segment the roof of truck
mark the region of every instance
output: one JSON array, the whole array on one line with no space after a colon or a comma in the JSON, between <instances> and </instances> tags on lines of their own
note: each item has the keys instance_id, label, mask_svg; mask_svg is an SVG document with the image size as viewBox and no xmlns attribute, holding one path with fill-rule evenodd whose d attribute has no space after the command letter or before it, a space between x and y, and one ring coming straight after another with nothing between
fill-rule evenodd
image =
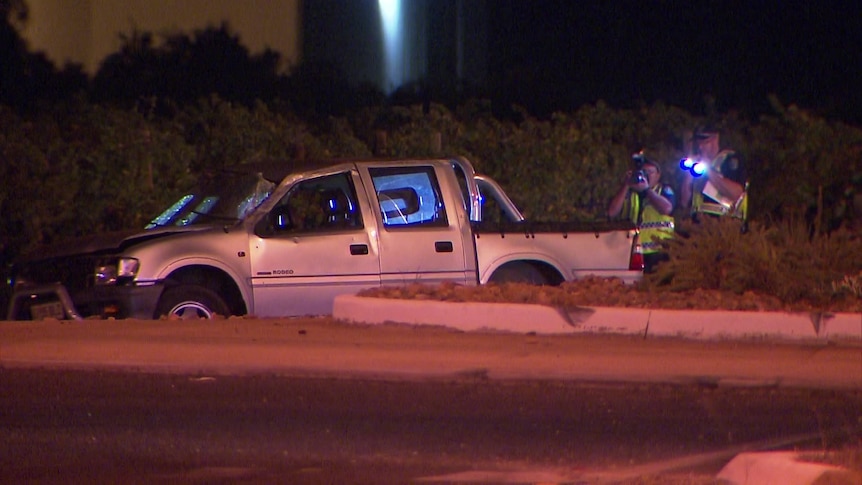
<instances>
[{"instance_id":1,"label":"roof of truck","mask_svg":"<svg viewBox=\"0 0 862 485\"><path fill-rule=\"evenodd\" d=\"M341 163L341 161L333 160L306 160L284 159L263 159L225 167L223 171L235 173L260 173L268 180L275 182L279 182L291 173L301 172L323 168Z\"/></svg>"},{"instance_id":2,"label":"roof of truck","mask_svg":"<svg viewBox=\"0 0 862 485\"><path fill-rule=\"evenodd\" d=\"M277 183L284 179L288 174L320 169L345 163L354 163L402 161L444 160L448 157L418 157L414 158L361 158L305 159L301 160L289 159L260 159L226 167L222 171L237 173L261 173L264 178Z\"/></svg>"}]
</instances>

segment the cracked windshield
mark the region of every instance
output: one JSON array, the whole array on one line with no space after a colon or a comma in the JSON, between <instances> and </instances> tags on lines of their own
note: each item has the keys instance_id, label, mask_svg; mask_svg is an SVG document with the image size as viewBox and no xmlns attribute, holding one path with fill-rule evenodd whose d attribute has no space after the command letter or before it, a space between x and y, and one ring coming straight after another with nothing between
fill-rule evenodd
<instances>
[{"instance_id":1,"label":"cracked windshield","mask_svg":"<svg viewBox=\"0 0 862 485\"><path fill-rule=\"evenodd\" d=\"M275 185L258 173L238 177L234 174L217 176L208 182L201 184L194 192L184 195L147 225L146 229L168 226L187 226L191 225L224 222L233 223L243 219L268 198Z\"/></svg>"}]
</instances>

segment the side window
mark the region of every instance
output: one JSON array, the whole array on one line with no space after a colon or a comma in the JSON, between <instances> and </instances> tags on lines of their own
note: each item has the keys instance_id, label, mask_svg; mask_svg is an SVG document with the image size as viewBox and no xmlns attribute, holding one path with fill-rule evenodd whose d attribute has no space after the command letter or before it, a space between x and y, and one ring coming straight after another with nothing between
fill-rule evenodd
<instances>
[{"instance_id":1,"label":"side window","mask_svg":"<svg viewBox=\"0 0 862 485\"><path fill-rule=\"evenodd\" d=\"M482 206L482 221L487 222L500 223L508 221L505 213L496 198L488 195L486 191L484 191L482 185L480 185L480 199Z\"/></svg>"},{"instance_id":2,"label":"side window","mask_svg":"<svg viewBox=\"0 0 862 485\"><path fill-rule=\"evenodd\" d=\"M267 232L274 233L325 232L351 230L362 228L363 226L353 184L348 172L302 181L296 185L280 200L269 214Z\"/></svg>"},{"instance_id":3,"label":"side window","mask_svg":"<svg viewBox=\"0 0 862 485\"><path fill-rule=\"evenodd\" d=\"M418 167L373 168L369 170L377 196L379 207L385 227L447 226L448 222L439 185L433 167Z\"/></svg>"}]
</instances>

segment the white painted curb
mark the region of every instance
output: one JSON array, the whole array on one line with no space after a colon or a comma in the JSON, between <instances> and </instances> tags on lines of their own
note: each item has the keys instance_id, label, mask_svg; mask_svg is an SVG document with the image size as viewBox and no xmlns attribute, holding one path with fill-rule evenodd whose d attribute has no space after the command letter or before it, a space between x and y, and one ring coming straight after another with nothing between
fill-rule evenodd
<instances>
[{"instance_id":1,"label":"white painted curb","mask_svg":"<svg viewBox=\"0 0 862 485\"><path fill-rule=\"evenodd\" d=\"M679 336L689 338L767 337L779 337L791 339L814 339L818 336L810 315L772 312L728 311L710 311L652 310L648 335Z\"/></svg>"},{"instance_id":2,"label":"white painted curb","mask_svg":"<svg viewBox=\"0 0 862 485\"><path fill-rule=\"evenodd\" d=\"M801 313L768 312L636 309L632 308L586 307L569 312L543 305L502 303L452 302L361 297L354 295L341 295L335 298L333 316L341 320L366 324L399 323L446 326L465 331L488 330L543 334L606 333L677 337L697 339L745 338L777 337L787 339L851 339L862 340L862 314L841 313L824 315Z\"/></svg>"},{"instance_id":3,"label":"white painted curb","mask_svg":"<svg viewBox=\"0 0 862 485\"><path fill-rule=\"evenodd\" d=\"M819 335L822 337L830 337L862 339L862 313L855 314L853 313L838 313L826 315L820 321Z\"/></svg>"},{"instance_id":4,"label":"white painted curb","mask_svg":"<svg viewBox=\"0 0 862 485\"><path fill-rule=\"evenodd\" d=\"M600 307L585 307L568 313L570 320L574 325L574 331L578 333L611 333L644 335L648 331L649 311L640 309L628 308Z\"/></svg>"},{"instance_id":5,"label":"white painted curb","mask_svg":"<svg viewBox=\"0 0 862 485\"><path fill-rule=\"evenodd\" d=\"M731 485L760 484L803 485L812 485L823 479L822 483L839 484L848 484L857 483L862 477L844 468L822 464L802 462L798 461L798 452L770 452L768 453L741 453L731 460L720 472L716 478L724 483Z\"/></svg>"},{"instance_id":6,"label":"white painted curb","mask_svg":"<svg viewBox=\"0 0 862 485\"><path fill-rule=\"evenodd\" d=\"M482 330L497 330L519 332L554 333L571 333L573 328L559 310L547 306L500 303L473 303L439 302L428 300L417 300L370 298L351 295L340 295L335 298L333 313L334 318L351 322L372 324L393 323L436 325L445 326L467 331Z\"/></svg>"}]
</instances>

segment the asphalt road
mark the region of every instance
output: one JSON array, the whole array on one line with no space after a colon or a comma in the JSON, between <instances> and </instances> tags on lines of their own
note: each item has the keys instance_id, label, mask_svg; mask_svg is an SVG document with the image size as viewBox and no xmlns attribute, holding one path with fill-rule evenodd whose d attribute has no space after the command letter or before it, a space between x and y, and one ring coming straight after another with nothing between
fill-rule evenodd
<instances>
[{"instance_id":1,"label":"asphalt road","mask_svg":"<svg viewBox=\"0 0 862 485\"><path fill-rule=\"evenodd\" d=\"M326 318L308 319L233 319L213 321L166 321L0 322L0 482L66 483L70 482L283 483L403 483L424 481L501 483L638 483L643 477L660 476L660 484L682 476L682 483L710 483L712 475L737 452L753 449L837 448L862 436L862 349L857 342L696 341L611 335L544 336L527 333L461 332L438 327L349 325Z\"/></svg>"},{"instance_id":2,"label":"asphalt road","mask_svg":"<svg viewBox=\"0 0 862 485\"><path fill-rule=\"evenodd\" d=\"M273 372L281 375L308 376L367 377L394 379L436 378L463 375L481 375L494 380L528 379L615 382L700 383L721 386L765 386L834 389L862 389L862 345L858 342L784 342L768 339L690 341L671 338L643 338L610 334L548 335L505 332L464 332L440 327L399 325L349 325L328 318L272 319L235 318L211 321L157 321L111 320L15 322L0 322L0 365L5 367L28 366L71 368L126 369L164 372L226 374Z\"/></svg>"},{"instance_id":3,"label":"asphalt road","mask_svg":"<svg viewBox=\"0 0 862 485\"><path fill-rule=\"evenodd\" d=\"M354 484L455 483L713 483L714 474L738 451L762 448L832 450L858 439L862 407L862 391L809 390L768 387L718 387L707 384L605 384L563 381L498 381L479 375L427 380L397 380L289 377L268 373L237 376L116 371L9 368L0 371L0 483L349 483Z\"/></svg>"}]
</instances>

